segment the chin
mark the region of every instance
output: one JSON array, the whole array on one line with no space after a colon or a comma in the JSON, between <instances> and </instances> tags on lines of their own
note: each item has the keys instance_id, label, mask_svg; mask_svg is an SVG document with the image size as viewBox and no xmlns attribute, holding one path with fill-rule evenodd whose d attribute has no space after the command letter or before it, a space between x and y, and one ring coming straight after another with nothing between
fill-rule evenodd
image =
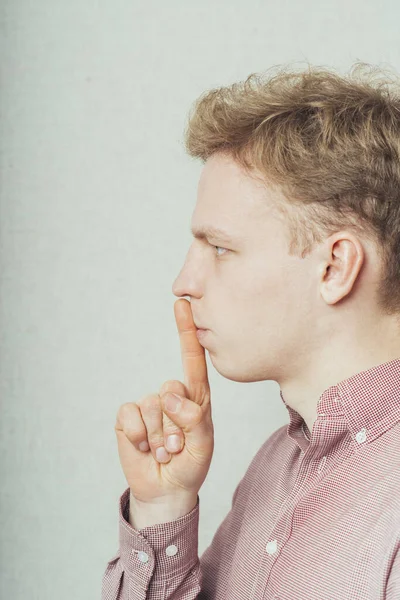
<instances>
[{"instance_id":1,"label":"chin","mask_svg":"<svg viewBox=\"0 0 400 600\"><path fill-rule=\"evenodd\" d=\"M238 368L236 371L232 368L232 362L227 368L216 360L216 356L209 352L210 359L214 367L219 374L226 379L236 382L241 383L251 383L263 380L254 373L240 373Z\"/></svg>"}]
</instances>

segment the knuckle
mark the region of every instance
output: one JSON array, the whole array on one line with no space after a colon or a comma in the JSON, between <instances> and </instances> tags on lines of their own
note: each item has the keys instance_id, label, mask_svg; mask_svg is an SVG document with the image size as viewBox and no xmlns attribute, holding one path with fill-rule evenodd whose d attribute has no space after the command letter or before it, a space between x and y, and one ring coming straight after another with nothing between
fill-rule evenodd
<instances>
[{"instance_id":1,"label":"knuckle","mask_svg":"<svg viewBox=\"0 0 400 600\"><path fill-rule=\"evenodd\" d=\"M174 434L182 436L183 434L182 428L177 425L168 419L166 419L163 424L163 428L164 436L165 438L169 436L170 435L174 435Z\"/></svg>"},{"instance_id":2,"label":"knuckle","mask_svg":"<svg viewBox=\"0 0 400 600\"><path fill-rule=\"evenodd\" d=\"M161 388L163 388L175 385L176 384L181 383L177 380L167 380L162 384Z\"/></svg>"},{"instance_id":3,"label":"knuckle","mask_svg":"<svg viewBox=\"0 0 400 600\"><path fill-rule=\"evenodd\" d=\"M128 422L124 425L123 430L125 434L131 441L135 442L138 440L142 440L146 435L145 428L138 423Z\"/></svg>"},{"instance_id":4,"label":"knuckle","mask_svg":"<svg viewBox=\"0 0 400 600\"><path fill-rule=\"evenodd\" d=\"M164 435L167 436L173 434L181 434L182 432L181 428L177 425L163 412L163 427Z\"/></svg>"},{"instance_id":5,"label":"knuckle","mask_svg":"<svg viewBox=\"0 0 400 600\"><path fill-rule=\"evenodd\" d=\"M122 425L126 420L131 418L133 413L135 409L134 407L134 403L123 403L119 408L117 414L117 419L121 424Z\"/></svg>"},{"instance_id":6,"label":"knuckle","mask_svg":"<svg viewBox=\"0 0 400 600\"><path fill-rule=\"evenodd\" d=\"M126 403L120 406L117 416L117 422L114 428L117 431L123 431L127 438L132 442L136 442L136 440L142 439L146 434L146 429L137 406L136 404L131 402L132 403Z\"/></svg>"},{"instance_id":7,"label":"knuckle","mask_svg":"<svg viewBox=\"0 0 400 600\"><path fill-rule=\"evenodd\" d=\"M164 438L165 438L171 435L177 435L182 436L182 429L176 426L170 426L168 425L164 427Z\"/></svg>"},{"instance_id":8,"label":"knuckle","mask_svg":"<svg viewBox=\"0 0 400 600\"><path fill-rule=\"evenodd\" d=\"M204 414L200 406L194 403L191 409L191 420L192 424L196 426L197 425L204 419Z\"/></svg>"},{"instance_id":9,"label":"knuckle","mask_svg":"<svg viewBox=\"0 0 400 600\"><path fill-rule=\"evenodd\" d=\"M154 413L158 413L160 410L160 401L158 395L152 395L148 396L145 396L140 405L140 410L143 412L150 413L150 414Z\"/></svg>"},{"instance_id":10,"label":"knuckle","mask_svg":"<svg viewBox=\"0 0 400 600\"><path fill-rule=\"evenodd\" d=\"M197 358L203 355L203 349L199 350L195 349L187 348L183 351L183 355L188 358Z\"/></svg>"},{"instance_id":11,"label":"knuckle","mask_svg":"<svg viewBox=\"0 0 400 600\"><path fill-rule=\"evenodd\" d=\"M126 437L132 444L136 444L140 442L143 438L137 431L127 428L126 430L124 427L124 433Z\"/></svg>"},{"instance_id":12,"label":"knuckle","mask_svg":"<svg viewBox=\"0 0 400 600\"><path fill-rule=\"evenodd\" d=\"M159 447L164 445L164 438L162 434L156 434L154 433L149 436L148 437L148 441L151 448L155 450Z\"/></svg>"}]
</instances>

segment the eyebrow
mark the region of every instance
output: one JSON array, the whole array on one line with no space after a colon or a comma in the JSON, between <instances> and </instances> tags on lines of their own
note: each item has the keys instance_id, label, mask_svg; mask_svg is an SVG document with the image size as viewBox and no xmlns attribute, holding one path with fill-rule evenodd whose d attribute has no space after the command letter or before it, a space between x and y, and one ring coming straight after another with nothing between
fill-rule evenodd
<instances>
[{"instance_id":1,"label":"eyebrow","mask_svg":"<svg viewBox=\"0 0 400 600\"><path fill-rule=\"evenodd\" d=\"M202 228L191 228L191 232L193 236L197 239L202 239L209 238L218 239L228 243L233 241L232 236L226 231L221 228L216 227L212 226L206 226Z\"/></svg>"}]
</instances>

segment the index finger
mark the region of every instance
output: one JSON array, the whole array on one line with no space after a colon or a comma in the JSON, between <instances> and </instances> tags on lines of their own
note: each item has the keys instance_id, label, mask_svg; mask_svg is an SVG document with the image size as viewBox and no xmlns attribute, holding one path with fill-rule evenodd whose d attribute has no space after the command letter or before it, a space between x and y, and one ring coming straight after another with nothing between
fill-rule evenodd
<instances>
[{"instance_id":1,"label":"index finger","mask_svg":"<svg viewBox=\"0 0 400 600\"><path fill-rule=\"evenodd\" d=\"M183 369L184 371L184 384L188 392L189 399L200 405L202 405L210 390L208 377L207 366L204 347L200 344L196 334L197 329L193 319L190 303L188 300L181 298L174 303L174 309L175 317L180 339Z\"/></svg>"}]
</instances>

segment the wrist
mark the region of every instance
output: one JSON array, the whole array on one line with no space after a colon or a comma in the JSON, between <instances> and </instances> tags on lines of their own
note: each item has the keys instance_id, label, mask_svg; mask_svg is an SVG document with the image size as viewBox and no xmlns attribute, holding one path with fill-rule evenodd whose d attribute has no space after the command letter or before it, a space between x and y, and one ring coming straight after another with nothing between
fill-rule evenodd
<instances>
[{"instance_id":1,"label":"wrist","mask_svg":"<svg viewBox=\"0 0 400 600\"><path fill-rule=\"evenodd\" d=\"M129 514L129 522L132 527L139 530L152 525L161 524L176 520L192 511L196 505L198 495L177 495L171 498L158 499L151 502L143 502L135 498L130 491Z\"/></svg>"}]
</instances>

